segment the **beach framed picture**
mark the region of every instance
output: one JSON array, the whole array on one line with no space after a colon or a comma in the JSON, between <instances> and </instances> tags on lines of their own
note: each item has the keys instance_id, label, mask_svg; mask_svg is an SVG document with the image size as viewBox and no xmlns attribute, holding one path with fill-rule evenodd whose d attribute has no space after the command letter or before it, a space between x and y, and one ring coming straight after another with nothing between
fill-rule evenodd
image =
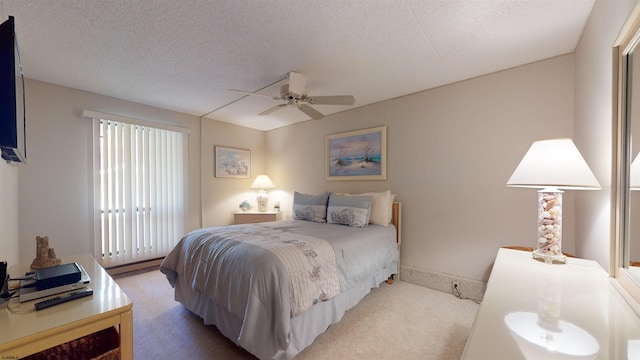
<instances>
[{"instance_id":1,"label":"beach framed picture","mask_svg":"<svg viewBox=\"0 0 640 360\"><path fill-rule=\"evenodd\" d=\"M386 180L386 172L387 126L380 126L378 127L342 133L330 135L326 136L326 179L332 181L357 180Z\"/></svg>"},{"instance_id":2,"label":"beach framed picture","mask_svg":"<svg viewBox=\"0 0 640 360\"><path fill-rule=\"evenodd\" d=\"M214 146L215 160L215 172L214 176L220 178L250 178L251 155L250 150L239 149L220 146Z\"/></svg>"}]
</instances>

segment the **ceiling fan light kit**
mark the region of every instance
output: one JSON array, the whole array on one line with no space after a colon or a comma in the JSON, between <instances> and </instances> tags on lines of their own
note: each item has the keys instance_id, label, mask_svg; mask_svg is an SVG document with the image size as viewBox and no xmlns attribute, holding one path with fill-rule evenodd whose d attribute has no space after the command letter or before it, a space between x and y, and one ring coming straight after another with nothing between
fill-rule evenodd
<instances>
[{"instance_id":1,"label":"ceiling fan light kit","mask_svg":"<svg viewBox=\"0 0 640 360\"><path fill-rule=\"evenodd\" d=\"M270 98L279 101L287 101L283 104L279 104L259 113L258 115L268 115L278 110L286 107L290 105L295 106L301 111L315 120L322 119L324 115L310 105L343 105L350 106L355 104L355 97L351 95L315 96L309 96L306 92L306 87L307 79L301 74L294 72L289 72L288 77L288 84L283 85L280 89L280 96L272 96L255 92L251 92L247 91L230 89L230 91L240 92L245 94Z\"/></svg>"}]
</instances>

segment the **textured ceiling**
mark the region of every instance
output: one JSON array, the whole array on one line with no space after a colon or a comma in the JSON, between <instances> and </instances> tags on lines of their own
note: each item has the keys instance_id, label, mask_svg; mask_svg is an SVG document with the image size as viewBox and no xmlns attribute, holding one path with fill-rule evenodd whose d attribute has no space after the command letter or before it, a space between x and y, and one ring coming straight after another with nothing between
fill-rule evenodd
<instances>
[{"instance_id":1,"label":"textured ceiling","mask_svg":"<svg viewBox=\"0 0 640 360\"><path fill-rule=\"evenodd\" d=\"M186 113L264 130L309 120L308 116L291 106L266 116L255 115L281 102L230 92L230 88L255 91L282 79L290 71L297 71L308 78L307 91L310 95L355 95L356 103L352 106L316 105L317 110L329 114L393 98L536 61L574 52L595 0L395 0L253 0L160 0L156 1L92 0L0 0L0 20L15 16L25 76L29 78ZM281 82L261 92L277 96Z\"/></svg>"}]
</instances>

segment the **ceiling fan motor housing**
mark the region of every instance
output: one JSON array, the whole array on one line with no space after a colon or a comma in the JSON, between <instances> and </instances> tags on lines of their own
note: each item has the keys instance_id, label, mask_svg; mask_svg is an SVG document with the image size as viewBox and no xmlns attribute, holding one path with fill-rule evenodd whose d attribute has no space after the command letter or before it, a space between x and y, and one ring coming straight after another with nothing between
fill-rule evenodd
<instances>
[{"instance_id":1,"label":"ceiling fan motor housing","mask_svg":"<svg viewBox=\"0 0 640 360\"><path fill-rule=\"evenodd\" d=\"M286 84L281 87L281 97L283 100L290 101L294 100L297 101L306 101L306 95L302 94L298 94L289 91L289 86L290 85Z\"/></svg>"}]
</instances>

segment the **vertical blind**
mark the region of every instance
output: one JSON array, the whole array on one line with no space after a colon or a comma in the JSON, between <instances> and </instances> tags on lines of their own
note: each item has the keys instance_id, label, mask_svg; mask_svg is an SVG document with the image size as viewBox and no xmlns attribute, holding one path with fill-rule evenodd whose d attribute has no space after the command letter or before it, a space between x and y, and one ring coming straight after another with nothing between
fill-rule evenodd
<instances>
[{"instance_id":1,"label":"vertical blind","mask_svg":"<svg viewBox=\"0 0 640 360\"><path fill-rule=\"evenodd\" d=\"M96 236L96 254L102 265L108 267L163 257L169 252L184 233L188 177L186 162L188 136L186 133L102 118L94 118L94 136L98 137L97 150L94 154L95 185L94 196L94 232Z\"/></svg>"}]
</instances>

